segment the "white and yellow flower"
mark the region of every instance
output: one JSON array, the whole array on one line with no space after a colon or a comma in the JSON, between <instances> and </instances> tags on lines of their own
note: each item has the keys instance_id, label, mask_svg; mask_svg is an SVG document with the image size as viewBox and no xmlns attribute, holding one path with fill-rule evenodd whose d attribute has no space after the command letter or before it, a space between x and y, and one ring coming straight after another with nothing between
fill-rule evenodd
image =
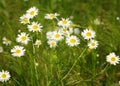
<instances>
[{"instance_id":1,"label":"white and yellow flower","mask_svg":"<svg viewBox=\"0 0 120 86\"><path fill-rule=\"evenodd\" d=\"M39 32L43 29L40 29L44 26L39 25L41 24L37 22L33 22L31 23L33 24L29 25L28 26L29 31L35 32Z\"/></svg>"},{"instance_id":2,"label":"white and yellow flower","mask_svg":"<svg viewBox=\"0 0 120 86\"><path fill-rule=\"evenodd\" d=\"M50 47L51 48L55 48L57 46L57 42L54 40L48 40L48 42L47 42Z\"/></svg>"},{"instance_id":3,"label":"white and yellow flower","mask_svg":"<svg viewBox=\"0 0 120 86\"><path fill-rule=\"evenodd\" d=\"M30 23L30 17L26 14L24 14L24 15L20 17L20 21L22 24L26 24Z\"/></svg>"},{"instance_id":4,"label":"white and yellow flower","mask_svg":"<svg viewBox=\"0 0 120 86\"><path fill-rule=\"evenodd\" d=\"M81 34L84 38L84 39L88 40L94 38L95 36L95 32L93 30L89 29L85 29Z\"/></svg>"},{"instance_id":5,"label":"white and yellow flower","mask_svg":"<svg viewBox=\"0 0 120 86\"><path fill-rule=\"evenodd\" d=\"M29 36L27 36L29 35L24 32L21 33L17 35L19 36L16 38L16 41L24 44L28 44L28 43L30 40Z\"/></svg>"},{"instance_id":6,"label":"white and yellow flower","mask_svg":"<svg viewBox=\"0 0 120 86\"><path fill-rule=\"evenodd\" d=\"M110 54L106 56L106 61L110 63L111 64L115 65L119 63L120 59L119 56L115 56L117 55L113 52L111 53Z\"/></svg>"},{"instance_id":7,"label":"white and yellow flower","mask_svg":"<svg viewBox=\"0 0 120 86\"><path fill-rule=\"evenodd\" d=\"M3 44L8 45L12 44L11 43L11 40L10 40L5 37L3 37L2 40L3 40Z\"/></svg>"},{"instance_id":8,"label":"white and yellow flower","mask_svg":"<svg viewBox=\"0 0 120 86\"><path fill-rule=\"evenodd\" d=\"M80 44L80 41L78 37L72 35L66 38L66 43L70 46L76 46Z\"/></svg>"},{"instance_id":9,"label":"white and yellow flower","mask_svg":"<svg viewBox=\"0 0 120 86\"><path fill-rule=\"evenodd\" d=\"M96 49L98 46L98 41L92 39L91 41L90 39L90 42L88 44L89 49Z\"/></svg>"},{"instance_id":10,"label":"white and yellow flower","mask_svg":"<svg viewBox=\"0 0 120 86\"><path fill-rule=\"evenodd\" d=\"M60 15L56 13L52 14L54 13L49 13L51 14L46 14L45 17L45 19L50 19L51 20L55 18L58 18L56 17Z\"/></svg>"},{"instance_id":11,"label":"white and yellow flower","mask_svg":"<svg viewBox=\"0 0 120 86\"><path fill-rule=\"evenodd\" d=\"M68 17L66 20L65 18L62 18L62 20L58 22L58 26L67 27L69 27L71 24L71 22Z\"/></svg>"},{"instance_id":12,"label":"white and yellow flower","mask_svg":"<svg viewBox=\"0 0 120 86\"><path fill-rule=\"evenodd\" d=\"M8 71L6 71L2 70L1 72L0 70L0 80L1 82L5 82L9 80L11 76L10 75Z\"/></svg>"},{"instance_id":13,"label":"white and yellow flower","mask_svg":"<svg viewBox=\"0 0 120 86\"><path fill-rule=\"evenodd\" d=\"M20 46L13 46L15 47L11 49L11 51L12 55L16 57L20 57L24 55L25 51L24 47Z\"/></svg>"},{"instance_id":14,"label":"white and yellow flower","mask_svg":"<svg viewBox=\"0 0 120 86\"><path fill-rule=\"evenodd\" d=\"M54 31L52 35L52 39L56 41L59 41L63 39L64 38L62 33L58 31Z\"/></svg>"},{"instance_id":15,"label":"white and yellow flower","mask_svg":"<svg viewBox=\"0 0 120 86\"><path fill-rule=\"evenodd\" d=\"M36 40L34 45L36 45L39 49L39 47L42 43L41 44L41 40L37 40L39 39Z\"/></svg>"},{"instance_id":16,"label":"white and yellow flower","mask_svg":"<svg viewBox=\"0 0 120 86\"><path fill-rule=\"evenodd\" d=\"M36 16L37 14L38 16L38 9L36 7L32 7L26 11L27 14L29 18L32 18Z\"/></svg>"}]
</instances>

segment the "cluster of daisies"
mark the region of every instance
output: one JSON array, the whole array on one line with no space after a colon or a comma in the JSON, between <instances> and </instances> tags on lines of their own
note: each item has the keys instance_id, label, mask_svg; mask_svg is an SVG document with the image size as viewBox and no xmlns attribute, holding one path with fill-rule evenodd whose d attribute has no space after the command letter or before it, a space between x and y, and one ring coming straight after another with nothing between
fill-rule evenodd
<instances>
[{"instance_id":1,"label":"cluster of daisies","mask_svg":"<svg viewBox=\"0 0 120 86\"><path fill-rule=\"evenodd\" d=\"M57 47L58 43L59 42L63 40L64 40L67 45L71 47L78 46L80 44L80 40L79 36L81 36L86 40L88 44L87 45L89 49L96 49L98 46L98 41L96 40L95 39L96 34L94 30L89 28L85 29L81 32L80 32L79 28L75 28L73 25L72 21L68 18L62 18L60 19L57 17L61 16L57 13L48 13L50 14L46 14L44 18L50 20L56 19L57 23L57 26L54 31L50 31L46 32L46 36L48 45L50 48L54 48ZM37 15L38 15L39 10L35 7L32 7L26 11L26 14L22 15L20 18L21 25L22 24L27 26L29 32L33 33L37 32L37 33L42 31L43 26L41 26L41 24L35 21L31 22L29 21L32 19ZM16 42L17 42L23 45L19 45L15 45L11 50L11 52L12 56L17 57L18 57L24 56L26 49L22 46L25 45L27 45L31 40L33 43L32 37L30 37L29 33L19 31L19 33L16 38ZM118 64L120 60L119 56L118 56L113 52L106 56L106 61L114 65ZM0 72L0 81L3 82L7 81L9 80L11 76L9 72L4 70L3 70L1 71ZM2 40L3 44L7 46L10 45L11 45L12 41L5 37L3 37ZM40 39L36 39L33 45L37 46L39 49L39 47L42 43ZM94 22L95 22L97 26L98 24L99 26L100 22L97 18ZM0 47L0 53L4 52L3 51L3 47L1 45ZM37 63L36 65L38 65Z\"/></svg>"}]
</instances>

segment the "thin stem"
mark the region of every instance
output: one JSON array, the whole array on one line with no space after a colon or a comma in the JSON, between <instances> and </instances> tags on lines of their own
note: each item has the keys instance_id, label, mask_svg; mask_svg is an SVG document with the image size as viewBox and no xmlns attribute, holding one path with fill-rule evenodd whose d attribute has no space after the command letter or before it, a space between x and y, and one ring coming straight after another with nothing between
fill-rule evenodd
<instances>
[{"instance_id":1,"label":"thin stem","mask_svg":"<svg viewBox=\"0 0 120 86\"><path fill-rule=\"evenodd\" d=\"M67 73L62 79L63 80L67 77L74 67L79 60L82 56L86 50L88 48L85 48L78 58L77 58L70 69Z\"/></svg>"}]
</instances>

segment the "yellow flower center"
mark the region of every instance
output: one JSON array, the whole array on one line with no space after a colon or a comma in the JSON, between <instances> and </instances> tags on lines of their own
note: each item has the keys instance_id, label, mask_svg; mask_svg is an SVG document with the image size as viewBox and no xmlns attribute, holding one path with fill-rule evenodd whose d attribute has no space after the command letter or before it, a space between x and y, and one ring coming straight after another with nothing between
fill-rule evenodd
<instances>
[{"instance_id":1,"label":"yellow flower center","mask_svg":"<svg viewBox=\"0 0 120 86\"><path fill-rule=\"evenodd\" d=\"M95 43L91 43L91 46L95 46Z\"/></svg>"},{"instance_id":2,"label":"yellow flower center","mask_svg":"<svg viewBox=\"0 0 120 86\"><path fill-rule=\"evenodd\" d=\"M92 33L88 32L87 31L86 36L91 36L91 34Z\"/></svg>"},{"instance_id":3,"label":"yellow flower center","mask_svg":"<svg viewBox=\"0 0 120 86\"><path fill-rule=\"evenodd\" d=\"M23 20L26 24L27 23L29 22L28 18L24 18Z\"/></svg>"},{"instance_id":4,"label":"yellow flower center","mask_svg":"<svg viewBox=\"0 0 120 86\"><path fill-rule=\"evenodd\" d=\"M2 78L6 78L6 74L2 74Z\"/></svg>"},{"instance_id":5,"label":"yellow flower center","mask_svg":"<svg viewBox=\"0 0 120 86\"><path fill-rule=\"evenodd\" d=\"M34 15L34 13L36 12L32 11L31 10L30 15Z\"/></svg>"},{"instance_id":6,"label":"yellow flower center","mask_svg":"<svg viewBox=\"0 0 120 86\"><path fill-rule=\"evenodd\" d=\"M64 20L63 19L62 24L67 24L67 22L68 21Z\"/></svg>"},{"instance_id":7,"label":"yellow flower center","mask_svg":"<svg viewBox=\"0 0 120 86\"><path fill-rule=\"evenodd\" d=\"M55 37L55 38L59 38L60 36L60 34L56 34Z\"/></svg>"},{"instance_id":8,"label":"yellow flower center","mask_svg":"<svg viewBox=\"0 0 120 86\"><path fill-rule=\"evenodd\" d=\"M18 55L21 51L17 49L16 52Z\"/></svg>"},{"instance_id":9,"label":"yellow flower center","mask_svg":"<svg viewBox=\"0 0 120 86\"><path fill-rule=\"evenodd\" d=\"M111 61L114 61L112 62L116 61L116 58L115 57L111 57Z\"/></svg>"},{"instance_id":10,"label":"yellow flower center","mask_svg":"<svg viewBox=\"0 0 120 86\"><path fill-rule=\"evenodd\" d=\"M72 43L75 43L77 41L74 39L70 39L71 44Z\"/></svg>"},{"instance_id":11,"label":"yellow flower center","mask_svg":"<svg viewBox=\"0 0 120 86\"><path fill-rule=\"evenodd\" d=\"M55 42L51 42L51 45L54 46L55 46Z\"/></svg>"},{"instance_id":12,"label":"yellow flower center","mask_svg":"<svg viewBox=\"0 0 120 86\"><path fill-rule=\"evenodd\" d=\"M54 14L50 14L50 18L52 19L56 16Z\"/></svg>"},{"instance_id":13,"label":"yellow flower center","mask_svg":"<svg viewBox=\"0 0 120 86\"><path fill-rule=\"evenodd\" d=\"M27 39L26 36L22 36L21 39L23 41L25 41Z\"/></svg>"},{"instance_id":14,"label":"yellow flower center","mask_svg":"<svg viewBox=\"0 0 120 86\"><path fill-rule=\"evenodd\" d=\"M38 29L38 25L33 25L33 29L36 30Z\"/></svg>"}]
</instances>

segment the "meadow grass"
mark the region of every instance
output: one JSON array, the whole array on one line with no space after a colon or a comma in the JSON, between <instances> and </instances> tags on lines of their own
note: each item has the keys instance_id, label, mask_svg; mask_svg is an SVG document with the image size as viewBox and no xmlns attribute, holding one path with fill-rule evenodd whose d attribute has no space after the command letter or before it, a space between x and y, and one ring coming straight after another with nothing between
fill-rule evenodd
<instances>
[{"instance_id":1,"label":"meadow grass","mask_svg":"<svg viewBox=\"0 0 120 86\"><path fill-rule=\"evenodd\" d=\"M115 65L111 65L110 63L106 62L106 57L109 53L114 52L120 57L120 20L117 20L116 17L120 17L120 11L119 7L120 5L120 0L85 0L30 0L26 1L22 0L0 0L0 46L2 46L5 52L0 53L0 71L3 69L9 71L11 76L10 80L6 82L0 82L0 86L119 86L120 74L119 64ZM86 28L92 28L96 33L95 39L98 40L99 46L95 49L92 50L88 49L87 42L80 34L77 35L80 39L80 45L73 47L68 46L65 41L61 41L56 48L50 48L47 43L46 34L47 31L55 30L57 24L57 20L48 20L44 19L45 14L50 13L55 13L55 12L59 13L60 17L66 18L70 18L74 24L80 31L80 33ZM43 25L42 32L38 33L33 33L28 31L27 25L22 25L19 20L22 15L32 6L34 6L39 9L39 13L32 21L38 21ZM16 42L16 38L18 34L18 30L28 33L32 37L32 41L29 42L28 45L23 45L20 43ZM26 51L24 57L17 58L12 56L10 50L16 45L21 45L25 47ZM2 43L2 37L6 37L13 41L11 45L7 46ZM33 45L36 39L41 39L42 43L39 48ZM97 17L104 24L97 25L93 22Z\"/></svg>"}]
</instances>

